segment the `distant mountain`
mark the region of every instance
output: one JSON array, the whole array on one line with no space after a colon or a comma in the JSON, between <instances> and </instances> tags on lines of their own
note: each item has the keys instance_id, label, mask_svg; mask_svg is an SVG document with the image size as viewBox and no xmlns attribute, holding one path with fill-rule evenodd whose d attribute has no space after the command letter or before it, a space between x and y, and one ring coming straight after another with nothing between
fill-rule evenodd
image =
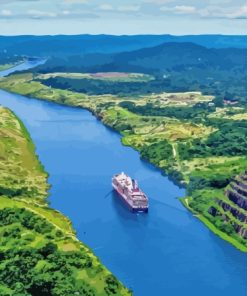
<instances>
[{"instance_id":1,"label":"distant mountain","mask_svg":"<svg viewBox=\"0 0 247 296\"><path fill-rule=\"evenodd\" d=\"M50 58L46 64L33 70L45 73L52 72L137 72L155 75L156 80L142 87L144 92L177 91L201 91L205 94L211 94L223 98L240 100L246 102L246 97L247 89L246 85L247 71L247 49L223 48L218 49L212 48L208 48L188 42L184 43L165 43L154 47L141 49L129 52L110 54L88 54L80 56L69 56L65 58Z\"/></svg>"},{"instance_id":2,"label":"distant mountain","mask_svg":"<svg viewBox=\"0 0 247 296\"><path fill-rule=\"evenodd\" d=\"M212 49L208 49L199 45L191 43L172 43L165 43L161 45L155 47L142 49L136 51L117 54L113 57L113 63L116 67L117 64L119 68L133 68L142 68L142 71L147 72L156 72L165 71L169 69L179 70L180 67L181 71L185 67L210 65L218 63L218 55L217 50Z\"/></svg>"},{"instance_id":3,"label":"distant mountain","mask_svg":"<svg viewBox=\"0 0 247 296\"><path fill-rule=\"evenodd\" d=\"M194 68L206 70L212 69L215 71L233 70L233 68L238 68L235 70L240 71L244 70L247 65L247 49L236 49L232 48L226 49L211 49L191 43L165 43L156 47L141 49L136 51L116 54L112 57L112 65L119 70L140 68L145 72L162 72L168 70L178 72L183 71L187 71L191 72Z\"/></svg>"},{"instance_id":4,"label":"distant mountain","mask_svg":"<svg viewBox=\"0 0 247 296\"><path fill-rule=\"evenodd\" d=\"M175 36L171 36L171 35L166 38L165 42L189 42L193 43L209 48L247 48L247 36L241 35L195 35Z\"/></svg>"},{"instance_id":5,"label":"distant mountain","mask_svg":"<svg viewBox=\"0 0 247 296\"><path fill-rule=\"evenodd\" d=\"M149 47L153 47L165 43L172 43L170 42L182 43L189 42L209 48L247 48L247 36L235 36L213 35L199 35L183 36L161 35L146 35L124 36L102 35L59 35L55 36L0 36L0 53L6 51L11 54L27 55L50 56L79 55L90 53L114 53L126 51L131 51Z\"/></svg>"},{"instance_id":6,"label":"distant mountain","mask_svg":"<svg viewBox=\"0 0 247 296\"><path fill-rule=\"evenodd\" d=\"M122 36L100 35L74 35L72 36L59 35L55 36L22 36L10 37L0 36L0 51L6 51L13 54L31 55L54 56L77 55L82 55L88 53L113 53L125 51L130 51L142 48L155 46L164 42L165 36L154 36L150 35L140 36Z\"/></svg>"},{"instance_id":7,"label":"distant mountain","mask_svg":"<svg viewBox=\"0 0 247 296\"><path fill-rule=\"evenodd\" d=\"M206 72L210 71L212 75L220 71L231 71L234 69L237 71L244 71L247 66L247 49L236 49L232 48L226 49L211 49L191 43L166 43L153 47L120 53L109 54L95 53L91 54L68 56L57 58L53 57L48 61L46 65L40 67L40 70L46 72L62 71L73 72L101 72L114 71L139 72L153 74L166 74L167 72L181 72L188 71L187 75L193 72L203 70L205 74L210 75Z\"/></svg>"}]
</instances>

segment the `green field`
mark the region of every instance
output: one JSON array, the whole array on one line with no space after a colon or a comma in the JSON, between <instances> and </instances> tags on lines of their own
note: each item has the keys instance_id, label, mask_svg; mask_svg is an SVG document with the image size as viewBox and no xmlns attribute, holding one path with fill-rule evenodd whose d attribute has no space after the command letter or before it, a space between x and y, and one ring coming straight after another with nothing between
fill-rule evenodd
<instances>
[{"instance_id":1,"label":"green field","mask_svg":"<svg viewBox=\"0 0 247 296\"><path fill-rule=\"evenodd\" d=\"M247 111L245 107L238 108L229 106L216 107L217 103L212 96L204 96L199 92L185 93L169 93L152 94L148 96L135 96L123 97L115 95L90 95L74 92L68 90L52 88L45 85L33 78L33 74L17 74L0 80L0 88L19 93L29 96L52 101L58 103L89 109L107 125L113 128L122 134L122 143L132 147L140 152L141 157L149 161L161 169L165 174L169 174L174 180L186 186L188 198L187 207L214 226L223 238L236 245L242 245L242 250L246 250L247 243L239 233L229 232L225 224L231 225L235 223L241 223L233 217L229 216L228 222L211 216L208 211L213 204L218 209L217 198L224 200L224 191L232 179L246 169L247 163L246 155L247 151L247 121L244 115Z\"/></svg>"},{"instance_id":2,"label":"green field","mask_svg":"<svg viewBox=\"0 0 247 296\"><path fill-rule=\"evenodd\" d=\"M35 148L25 127L10 110L0 107L0 134L1 138L0 153L0 170L1 174L0 183L0 295L4 296L19 295L85 295L92 296L127 295L131 294L99 261L88 247L78 240L69 219L57 211L50 208L47 202L47 191L49 187L47 181L47 174L35 154Z\"/></svg>"},{"instance_id":3,"label":"green field","mask_svg":"<svg viewBox=\"0 0 247 296\"><path fill-rule=\"evenodd\" d=\"M4 65L0 65L0 71L3 71L13 67L15 65L11 64L2 64Z\"/></svg>"}]
</instances>

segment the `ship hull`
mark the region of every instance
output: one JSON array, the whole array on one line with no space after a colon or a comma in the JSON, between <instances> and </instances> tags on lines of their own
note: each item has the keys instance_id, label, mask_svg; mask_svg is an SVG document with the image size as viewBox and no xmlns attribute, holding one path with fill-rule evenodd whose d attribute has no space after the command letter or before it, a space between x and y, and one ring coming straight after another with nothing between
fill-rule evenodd
<instances>
[{"instance_id":1,"label":"ship hull","mask_svg":"<svg viewBox=\"0 0 247 296\"><path fill-rule=\"evenodd\" d=\"M119 191L117 187L113 184L112 185L113 187L116 192L123 202L128 208L131 212L135 213L142 212L144 213L148 213L148 208L143 208L133 207L128 201L126 196Z\"/></svg>"}]
</instances>

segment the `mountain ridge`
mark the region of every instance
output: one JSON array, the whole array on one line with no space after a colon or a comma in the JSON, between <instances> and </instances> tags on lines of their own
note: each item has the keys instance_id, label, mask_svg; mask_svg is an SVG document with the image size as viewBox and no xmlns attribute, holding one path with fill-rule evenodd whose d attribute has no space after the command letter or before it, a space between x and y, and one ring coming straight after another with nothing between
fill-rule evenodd
<instances>
[{"instance_id":1,"label":"mountain ridge","mask_svg":"<svg viewBox=\"0 0 247 296\"><path fill-rule=\"evenodd\" d=\"M103 34L97 35L83 34L81 35L42 35L38 36L32 35L8 36L0 36L0 52L6 50L10 53L22 55L37 55L70 54L79 54L93 52L110 53L136 50L142 48L156 46L163 43L174 42L182 43L185 42L190 42L209 48L247 48L247 36L243 35L192 35L176 36L167 34L161 35L153 35L149 34L145 35L111 35Z\"/></svg>"}]
</instances>

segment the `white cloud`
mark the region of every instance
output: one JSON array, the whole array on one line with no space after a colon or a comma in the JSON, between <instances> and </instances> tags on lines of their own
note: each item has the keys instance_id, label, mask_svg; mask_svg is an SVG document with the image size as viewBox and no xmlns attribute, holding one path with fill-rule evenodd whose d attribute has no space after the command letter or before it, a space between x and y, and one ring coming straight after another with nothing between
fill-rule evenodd
<instances>
[{"instance_id":1,"label":"white cloud","mask_svg":"<svg viewBox=\"0 0 247 296\"><path fill-rule=\"evenodd\" d=\"M101 10L108 11L109 11L113 10L113 6L110 4L103 4L97 7Z\"/></svg>"},{"instance_id":2,"label":"white cloud","mask_svg":"<svg viewBox=\"0 0 247 296\"><path fill-rule=\"evenodd\" d=\"M65 3L78 4L86 4L90 1L86 0L64 0Z\"/></svg>"},{"instance_id":3,"label":"white cloud","mask_svg":"<svg viewBox=\"0 0 247 296\"><path fill-rule=\"evenodd\" d=\"M175 5L174 11L175 9L175 12L182 14L193 14L197 12L197 11L196 7L192 6L180 5L176 6Z\"/></svg>"},{"instance_id":4,"label":"white cloud","mask_svg":"<svg viewBox=\"0 0 247 296\"><path fill-rule=\"evenodd\" d=\"M31 16L33 18L44 18L42 17L54 18L58 15L57 14L53 12L42 11L38 10L28 10L27 13L27 15Z\"/></svg>"},{"instance_id":5,"label":"white cloud","mask_svg":"<svg viewBox=\"0 0 247 296\"><path fill-rule=\"evenodd\" d=\"M120 6L118 7L118 11L126 12L130 11L128 12L135 12L139 11L141 7L136 5L127 5L125 6Z\"/></svg>"},{"instance_id":6,"label":"white cloud","mask_svg":"<svg viewBox=\"0 0 247 296\"><path fill-rule=\"evenodd\" d=\"M1 7L0 14L1 19L36 19L56 19L69 20L96 19L107 20L109 15L112 17L122 18L127 20L134 16L136 18L136 22L141 21L145 22L152 18L154 20L162 19L165 13L177 20L176 16L184 15L191 16L191 23L196 21L196 19L200 20L207 19L220 19L223 23L225 18L234 21L237 19L247 19L247 0L206 0L202 1L196 0L140 0L132 1L94 0L5 0L0 0Z\"/></svg>"},{"instance_id":7,"label":"white cloud","mask_svg":"<svg viewBox=\"0 0 247 296\"><path fill-rule=\"evenodd\" d=\"M193 15L197 15L196 14L199 16L204 17L208 16L208 10L202 9L198 9L194 6L178 5L173 7L165 6L160 7L160 10L164 12L169 12L175 14Z\"/></svg>"},{"instance_id":8,"label":"white cloud","mask_svg":"<svg viewBox=\"0 0 247 296\"><path fill-rule=\"evenodd\" d=\"M62 14L65 15L70 15L72 13L70 11L66 10L62 11Z\"/></svg>"},{"instance_id":9,"label":"white cloud","mask_svg":"<svg viewBox=\"0 0 247 296\"><path fill-rule=\"evenodd\" d=\"M3 9L0 13L1 16L12 16L12 14L13 16L12 11L4 9L4 11Z\"/></svg>"},{"instance_id":10,"label":"white cloud","mask_svg":"<svg viewBox=\"0 0 247 296\"><path fill-rule=\"evenodd\" d=\"M162 11L168 11L180 14L193 14L197 12L197 11L196 7L192 6L186 6L182 5L180 6L170 7L164 6L159 9Z\"/></svg>"},{"instance_id":11,"label":"white cloud","mask_svg":"<svg viewBox=\"0 0 247 296\"><path fill-rule=\"evenodd\" d=\"M247 18L247 5L243 6L238 9L233 10L233 12L229 13L226 14L226 17L235 19L236 18Z\"/></svg>"},{"instance_id":12,"label":"white cloud","mask_svg":"<svg viewBox=\"0 0 247 296\"><path fill-rule=\"evenodd\" d=\"M167 4L177 1L175 0L148 0L145 2L150 3L161 5Z\"/></svg>"}]
</instances>

